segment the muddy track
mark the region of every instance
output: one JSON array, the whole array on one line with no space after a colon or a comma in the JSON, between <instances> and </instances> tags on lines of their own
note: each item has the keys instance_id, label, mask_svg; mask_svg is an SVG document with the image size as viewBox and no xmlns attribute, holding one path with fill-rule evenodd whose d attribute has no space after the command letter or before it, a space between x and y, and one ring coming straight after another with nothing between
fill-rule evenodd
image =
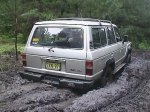
<instances>
[{"instance_id":1,"label":"muddy track","mask_svg":"<svg viewBox=\"0 0 150 112\"><path fill-rule=\"evenodd\" d=\"M99 112L121 112L119 111L124 112L149 112L150 110L150 101L149 103L150 97L149 99L150 95L149 96L150 88L150 76L149 78L141 82L142 83L138 85L136 89L135 87L132 91L131 90L129 94L124 97L123 97L104 108L102 108L96 111Z\"/></svg>"},{"instance_id":2,"label":"muddy track","mask_svg":"<svg viewBox=\"0 0 150 112\"><path fill-rule=\"evenodd\" d=\"M124 112L150 112L150 72L148 72L143 76L132 76L134 77L139 80L139 81L135 87L132 87L128 94L126 96L122 97L118 100L116 101L104 108L99 109L97 112L121 112L119 111ZM149 64L150 66L150 61Z\"/></svg>"},{"instance_id":3,"label":"muddy track","mask_svg":"<svg viewBox=\"0 0 150 112\"><path fill-rule=\"evenodd\" d=\"M15 72L17 71L12 71L4 73L0 73L0 112L91 112L95 111L100 112L121 112L149 112L150 108L150 53L145 52L141 54L142 53L133 53L131 64L125 68L124 72L118 74L116 78L112 83L108 83L103 89L98 87L86 93L82 93L75 90L73 91L69 89L62 88L58 88L47 84L41 83L35 83L24 80Z\"/></svg>"}]
</instances>

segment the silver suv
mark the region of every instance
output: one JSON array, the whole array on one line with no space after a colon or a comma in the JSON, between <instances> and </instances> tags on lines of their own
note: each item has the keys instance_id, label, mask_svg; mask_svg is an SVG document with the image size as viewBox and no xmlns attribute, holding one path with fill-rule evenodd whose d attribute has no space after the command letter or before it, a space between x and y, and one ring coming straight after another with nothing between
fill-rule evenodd
<instances>
[{"instance_id":1,"label":"silver suv","mask_svg":"<svg viewBox=\"0 0 150 112\"><path fill-rule=\"evenodd\" d=\"M127 41L127 35L122 38L118 31L117 26L106 20L93 19L89 18L62 18L49 21L37 22L33 27L28 39L25 49L24 54L22 54L22 61L24 70L19 72L22 78L26 78L30 80L39 81L46 81L52 84L56 85L60 85L70 87L83 88L90 87L96 82L102 83L102 85L106 83L108 79L114 75L119 70L123 67L130 61L131 57L131 42Z\"/></svg>"}]
</instances>

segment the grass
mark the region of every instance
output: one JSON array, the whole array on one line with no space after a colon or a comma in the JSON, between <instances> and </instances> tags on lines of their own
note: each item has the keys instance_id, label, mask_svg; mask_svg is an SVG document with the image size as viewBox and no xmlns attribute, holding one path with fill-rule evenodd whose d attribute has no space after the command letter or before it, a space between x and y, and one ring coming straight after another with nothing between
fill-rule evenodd
<instances>
[{"instance_id":1,"label":"grass","mask_svg":"<svg viewBox=\"0 0 150 112\"><path fill-rule=\"evenodd\" d=\"M150 50L150 44L147 42L143 42L141 43L140 43L138 47L140 48L138 49L145 50Z\"/></svg>"},{"instance_id":2,"label":"grass","mask_svg":"<svg viewBox=\"0 0 150 112\"><path fill-rule=\"evenodd\" d=\"M10 43L4 44L0 43L0 72L6 71L10 69L15 68L15 66L18 66L15 64L20 63L18 62L20 61L16 62L14 57L10 57L10 56L15 55L15 45ZM25 44L18 44L18 51L22 53L24 50ZM13 54L10 54L11 53ZM6 55L3 55L4 54Z\"/></svg>"},{"instance_id":3,"label":"grass","mask_svg":"<svg viewBox=\"0 0 150 112\"><path fill-rule=\"evenodd\" d=\"M6 52L11 51L15 51L15 45L10 43L11 44L6 43L8 44L0 44L0 54ZM25 45L23 44L18 44L18 51L23 52L24 50Z\"/></svg>"}]
</instances>

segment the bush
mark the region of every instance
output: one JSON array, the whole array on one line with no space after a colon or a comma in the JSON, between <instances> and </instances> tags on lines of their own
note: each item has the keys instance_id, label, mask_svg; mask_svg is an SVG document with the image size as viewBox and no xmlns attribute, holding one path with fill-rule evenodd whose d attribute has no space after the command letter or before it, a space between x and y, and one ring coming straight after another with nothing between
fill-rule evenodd
<instances>
[{"instance_id":1,"label":"bush","mask_svg":"<svg viewBox=\"0 0 150 112\"><path fill-rule=\"evenodd\" d=\"M9 38L11 37L7 35L1 35L0 38L0 44L10 43L14 42L13 38Z\"/></svg>"},{"instance_id":2,"label":"bush","mask_svg":"<svg viewBox=\"0 0 150 112\"><path fill-rule=\"evenodd\" d=\"M150 50L150 43L148 43L145 39L144 41L140 43L138 47L140 48L138 49L149 50Z\"/></svg>"},{"instance_id":3,"label":"bush","mask_svg":"<svg viewBox=\"0 0 150 112\"><path fill-rule=\"evenodd\" d=\"M19 33L17 37L18 43L22 43L21 44L25 43L26 39L24 37L22 33Z\"/></svg>"},{"instance_id":4,"label":"bush","mask_svg":"<svg viewBox=\"0 0 150 112\"><path fill-rule=\"evenodd\" d=\"M129 41L131 41L134 49L149 49L150 45L149 40L148 42L149 38L146 34L147 34L147 29L144 29L137 26L129 25L127 26L123 26L120 28L121 34L126 35L130 36L129 37Z\"/></svg>"}]
</instances>

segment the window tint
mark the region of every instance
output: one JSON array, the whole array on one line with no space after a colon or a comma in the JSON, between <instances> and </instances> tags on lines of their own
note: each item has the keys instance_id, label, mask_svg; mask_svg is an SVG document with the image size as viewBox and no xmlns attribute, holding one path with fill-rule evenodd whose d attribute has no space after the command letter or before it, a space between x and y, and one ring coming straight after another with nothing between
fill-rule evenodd
<instances>
[{"instance_id":1,"label":"window tint","mask_svg":"<svg viewBox=\"0 0 150 112\"><path fill-rule=\"evenodd\" d=\"M51 27L40 27L36 28L36 29L32 38L31 45L36 46L49 46L63 48L83 48L83 30L79 28L67 28Z\"/></svg>"},{"instance_id":2,"label":"window tint","mask_svg":"<svg viewBox=\"0 0 150 112\"><path fill-rule=\"evenodd\" d=\"M92 31L93 42L93 46L94 48L98 48L102 46L105 46L107 44L106 33L104 28L93 28Z\"/></svg>"},{"instance_id":3,"label":"window tint","mask_svg":"<svg viewBox=\"0 0 150 112\"><path fill-rule=\"evenodd\" d=\"M105 29L101 29L103 28L99 29L100 33L101 45L103 46L107 44L106 34Z\"/></svg>"},{"instance_id":4,"label":"window tint","mask_svg":"<svg viewBox=\"0 0 150 112\"><path fill-rule=\"evenodd\" d=\"M93 47L96 48L101 46L100 41L99 29L97 28L93 28L92 31L93 43Z\"/></svg>"},{"instance_id":5,"label":"window tint","mask_svg":"<svg viewBox=\"0 0 150 112\"><path fill-rule=\"evenodd\" d=\"M117 42L122 41L122 39L118 30L115 26L114 29L116 37Z\"/></svg>"},{"instance_id":6,"label":"window tint","mask_svg":"<svg viewBox=\"0 0 150 112\"><path fill-rule=\"evenodd\" d=\"M108 27L107 29L108 39L108 44L112 44L116 42L114 32L112 27Z\"/></svg>"}]
</instances>

